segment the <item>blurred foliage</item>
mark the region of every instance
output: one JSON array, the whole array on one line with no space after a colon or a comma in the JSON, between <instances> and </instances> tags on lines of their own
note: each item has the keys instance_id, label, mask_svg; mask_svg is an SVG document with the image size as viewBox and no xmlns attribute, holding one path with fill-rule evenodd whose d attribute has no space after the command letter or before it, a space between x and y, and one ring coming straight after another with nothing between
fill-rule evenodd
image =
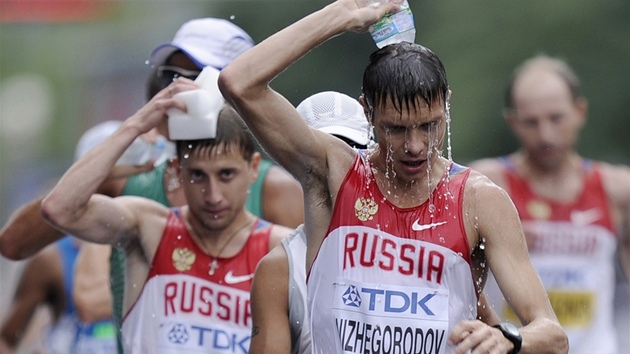
<instances>
[{"instance_id":1,"label":"blurred foliage","mask_svg":"<svg viewBox=\"0 0 630 354\"><path fill-rule=\"evenodd\" d=\"M501 113L503 106L505 85L514 68L528 57L541 53L563 58L574 68L582 80L583 90L590 103L589 119L578 148L585 156L630 164L630 99L630 1L615 0L604 3L585 0L563 1L535 1L500 3L486 0L470 2L428 1L410 0L417 28L416 41L430 47L439 55L447 69L453 96L451 103L453 156L463 162L482 157L509 153L518 146L504 123ZM375 48L369 36L346 33L317 48L278 77L271 85L295 104L312 93L324 90L338 90L355 97L359 95L362 73L368 56ZM242 1L238 2L221 2L214 9L218 16L231 17L258 41L328 3L328 1Z\"/></svg>"}]
</instances>

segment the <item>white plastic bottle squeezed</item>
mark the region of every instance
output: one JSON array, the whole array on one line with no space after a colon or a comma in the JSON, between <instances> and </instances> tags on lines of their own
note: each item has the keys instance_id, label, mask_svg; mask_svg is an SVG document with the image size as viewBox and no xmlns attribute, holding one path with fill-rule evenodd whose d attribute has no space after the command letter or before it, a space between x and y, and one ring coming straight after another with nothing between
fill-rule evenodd
<instances>
[{"instance_id":1,"label":"white plastic bottle squeezed","mask_svg":"<svg viewBox=\"0 0 630 354\"><path fill-rule=\"evenodd\" d=\"M381 48L389 44L405 41L414 43L416 33L413 14L410 8L407 0L402 1L392 0L363 0L366 6L377 6L392 1L400 3L400 10L396 13L386 15L376 23L369 28L370 33L377 46Z\"/></svg>"}]
</instances>

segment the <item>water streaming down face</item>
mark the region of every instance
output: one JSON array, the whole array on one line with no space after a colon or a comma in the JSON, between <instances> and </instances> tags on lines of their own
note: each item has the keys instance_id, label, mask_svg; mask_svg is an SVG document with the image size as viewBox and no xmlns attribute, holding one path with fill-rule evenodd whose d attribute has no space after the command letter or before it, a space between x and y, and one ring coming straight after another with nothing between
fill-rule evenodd
<instances>
[{"instance_id":1,"label":"water streaming down face","mask_svg":"<svg viewBox=\"0 0 630 354\"><path fill-rule=\"evenodd\" d=\"M435 210L435 205L433 201L433 197L431 179L432 165L433 156L434 152L437 152L439 139L437 126L431 125L429 128L429 142L427 154L427 161L429 162L427 165L427 186L428 194L429 210L431 219L433 219Z\"/></svg>"},{"instance_id":2,"label":"water streaming down face","mask_svg":"<svg viewBox=\"0 0 630 354\"><path fill-rule=\"evenodd\" d=\"M450 205L452 210L446 210L456 218L460 217L456 210L459 206L444 201L453 201L456 197L450 190L450 169L453 163L451 135L450 96L445 68L438 57L429 49L417 44L402 43L383 47L371 55L363 77L362 94L370 112L373 113L373 106L382 107L391 101L396 109L401 110L412 107L416 108L415 104L419 98L430 105L437 102L443 102L444 116L439 131L435 129L430 132L428 161L434 160L444 154L446 158L437 160L440 165L427 164L425 178L428 179L412 187L428 189L429 193L425 194L431 218L439 212L435 207ZM380 182L384 178L383 195L391 199L402 186L395 183L394 159L399 151L394 152L394 145L385 146L391 139L390 131L376 130L379 143L377 147L385 160L385 166L377 166L384 170L374 169L374 173L384 173L384 176L378 176ZM475 249L476 257L475 271L481 274L487 269L484 253L486 246L483 237L477 244ZM446 192L437 194L431 193L439 183L446 183ZM475 275L476 290L481 291L484 280L482 276ZM464 209L467 220L473 220L469 213L476 213L476 211ZM474 215L474 229L478 230L478 217ZM444 235L438 242L445 243L450 235ZM378 129L379 124L377 116L377 121L371 120ZM476 309L471 305L470 312L476 314ZM438 136L440 131L446 136ZM461 253L454 257L463 257ZM465 220L454 220L459 223ZM472 194L468 199L476 197ZM479 205L473 201L472 205ZM442 175L443 167L446 169Z\"/></svg>"},{"instance_id":3,"label":"water streaming down face","mask_svg":"<svg viewBox=\"0 0 630 354\"><path fill-rule=\"evenodd\" d=\"M396 173L393 164L393 155L394 151L392 141L392 137L391 130L386 129L386 139L385 139L388 143L386 147L386 161L385 179L387 182L387 189L386 194L391 195L391 189L396 189L396 185L389 182L396 178Z\"/></svg>"},{"instance_id":4,"label":"water streaming down face","mask_svg":"<svg viewBox=\"0 0 630 354\"><path fill-rule=\"evenodd\" d=\"M445 107L446 111L445 112L446 126L447 130L446 135L447 133L447 158L449 162L449 169L451 164L453 160L452 155L451 134L451 126L450 105L450 98L449 96L446 100Z\"/></svg>"}]
</instances>

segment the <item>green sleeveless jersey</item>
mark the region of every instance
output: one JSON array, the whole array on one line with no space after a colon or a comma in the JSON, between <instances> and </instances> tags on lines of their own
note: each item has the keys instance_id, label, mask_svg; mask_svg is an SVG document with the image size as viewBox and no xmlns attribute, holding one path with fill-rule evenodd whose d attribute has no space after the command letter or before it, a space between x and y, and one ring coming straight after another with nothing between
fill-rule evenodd
<instances>
[{"instance_id":1,"label":"green sleeveless jersey","mask_svg":"<svg viewBox=\"0 0 630 354\"><path fill-rule=\"evenodd\" d=\"M273 165L271 161L262 159L259 164L258 176L254 183L250 187L250 192L245 203L245 208L253 214L259 218L263 218L263 188L264 180L269 170Z\"/></svg>"}]
</instances>

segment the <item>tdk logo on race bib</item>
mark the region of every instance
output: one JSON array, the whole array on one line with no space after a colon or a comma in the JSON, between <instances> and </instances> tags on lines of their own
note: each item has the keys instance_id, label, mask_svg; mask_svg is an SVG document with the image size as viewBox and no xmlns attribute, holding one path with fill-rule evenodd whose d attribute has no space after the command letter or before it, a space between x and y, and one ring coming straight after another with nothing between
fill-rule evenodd
<instances>
[{"instance_id":1,"label":"tdk logo on race bib","mask_svg":"<svg viewBox=\"0 0 630 354\"><path fill-rule=\"evenodd\" d=\"M185 326L182 324L175 324L169 332L168 334L168 338L170 342L177 344L183 344L187 342L189 337L188 333Z\"/></svg>"},{"instance_id":2,"label":"tdk logo on race bib","mask_svg":"<svg viewBox=\"0 0 630 354\"><path fill-rule=\"evenodd\" d=\"M350 354L367 353L376 354L387 353L446 354L449 323L449 294L447 290L429 288L418 286L405 286L389 284L360 282L339 277L336 283L332 312L338 337L339 353Z\"/></svg>"},{"instance_id":3,"label":"tdk logo on race bib","mask_svg":"<svg viewBox=\"0 0 630 354\"><path fill-rule=\"evenodd\" d=\"M344 305L352 307L360 308L362 303L365 301L368 311L373 312L396 314L404 313L414 315L435 316L435 312L431 308L431 300L435 297L437 293L428 293L410 292L362 287L360 289L353 285L350 285L341 297Z\"/></svg>"},{"instance_id":4,"label":"tdk logo on race bib","mask_svg":"<svg viewBox=\"0 0 630 354\"><path fill-rule=\"evenodd\" d=\"M354 285L350 285L342 297L343 301L344 304L348 306L357 307L357 308L361 306L362 299L357 289Z\"/></svg>"},{"instance_id":5,"label":"tdk logo on race bib","mask_svg":"<svg viewBox=\"0 0 630 354\"><path fill-rule=\"evenodd\" d=\"M166 335L169 344L163 347L180 348L185 351L190 349L195 351L200 350L213 352L238 353L247 354L249 349L250 339L249 332L241 331L243 333L231 332L225 330L225 329L183 324L184 323L177 323L170 325L162 325Z\"/></svg>"}]
</instances>

